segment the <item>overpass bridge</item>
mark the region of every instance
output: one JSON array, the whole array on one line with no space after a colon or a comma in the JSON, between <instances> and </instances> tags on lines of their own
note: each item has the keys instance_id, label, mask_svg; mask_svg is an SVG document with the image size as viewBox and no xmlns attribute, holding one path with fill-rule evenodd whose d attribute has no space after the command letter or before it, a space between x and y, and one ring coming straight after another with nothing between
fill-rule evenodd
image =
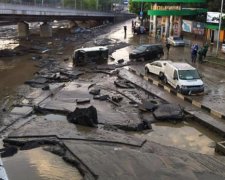
<instances>
[{"instance_id":1,"label":"overpass bridge","mask_svg":"<svg viewBox=\"0 0 225 180\"><path fill-rule=\"evenodd\" d=\"M134 14L109 11L108 12L98 11L81 10L77 9L71 9L52 7L39 6L29 5L16 4L4 3L0 3L0 26L7 25L18 24L18 35L21 37L26 37L29 32L29 26L28 22L44 22L40 27L40 32L43 32L41 36L47 37L51 36L51 28L49 22L56 20L68 20L73 27L75 21L83 21L94 20L103 23L107 21L113 22L123 20L134 17Z\"/></svg>"}]
</instances>

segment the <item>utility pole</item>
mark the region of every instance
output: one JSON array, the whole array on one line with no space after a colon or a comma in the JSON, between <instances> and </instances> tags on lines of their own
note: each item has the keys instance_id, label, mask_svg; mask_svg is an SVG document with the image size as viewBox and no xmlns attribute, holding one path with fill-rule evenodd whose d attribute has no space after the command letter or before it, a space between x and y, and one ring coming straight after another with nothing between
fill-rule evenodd
<instances>
[{"instance_id":1,"label":"utility pole","mask_svg":"<svg viewBox=\"0 0 225 180\"><path fill-rule=\"evenodd\" d=\"M220 33L222 21L223 7L223 0L221 2L221 9L219 23L218 35L217 40L216 54L217 57L218 54L219 47L220 37Z\"/></svg>"},{"instance_id":2,"label":"utility pole","mask_svg":"<svg viewBox=\"0 0 225 180\"><path fill-rule=\"evenodd\" d=\"M76 8L77 0L75 0L74 8L76 9L77 7Z\"/></svg>"}]
</instances>

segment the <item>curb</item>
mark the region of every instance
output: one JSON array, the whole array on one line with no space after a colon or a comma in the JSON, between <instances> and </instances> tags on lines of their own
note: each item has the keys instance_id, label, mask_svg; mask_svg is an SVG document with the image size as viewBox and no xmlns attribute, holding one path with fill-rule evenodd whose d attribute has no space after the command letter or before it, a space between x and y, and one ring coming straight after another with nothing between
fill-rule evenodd
<instances>
[{"instance_id":1,"label":"curb","mask_svg":"<svg viewBox=\"0 0 225 180\"><path fill-rule=\"evenodd\" d=\"M128 68L128 70L134 74L138 75L139 76L143 79L147 81L172 94L175 96L176 96L185 101L190 103L195 106L202 109L210 114L211 114L217 117L218 118L225 120L225 114L222 113L208 107L196 101L189 97L183 95L177 92L175 91L177 90L172 89L169 87L164 85L158 81L152 79L148 77L141 73L139 73L135 70L131 68Z\"/></svg>"}]
</instances>

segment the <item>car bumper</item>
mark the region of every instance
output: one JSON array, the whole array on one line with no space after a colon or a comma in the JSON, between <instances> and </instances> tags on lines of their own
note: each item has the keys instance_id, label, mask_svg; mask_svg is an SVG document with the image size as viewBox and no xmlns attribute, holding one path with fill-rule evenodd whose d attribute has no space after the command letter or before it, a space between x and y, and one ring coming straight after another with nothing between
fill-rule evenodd
<instances>
[{"instance_id":1,"label":"car bumper","mask_svg":"<svg viewBox=\"0 0 225 180\"><path fill-rule=\"evenodd\" d=\"M203 93L204 91L204 87L190 87L186 88L181 88L181 93L184 94L194 94Z\"/></svg>"},{"instance_id":2,"label":"car bumper","mask_svg":"<svg viewBox=\"0 0 225 180\"><path fill-rule=\"evenodd\" d=\"M183 43L175 43L174 46L185 46L185 44Z\"/></svg>"}]
</instances>

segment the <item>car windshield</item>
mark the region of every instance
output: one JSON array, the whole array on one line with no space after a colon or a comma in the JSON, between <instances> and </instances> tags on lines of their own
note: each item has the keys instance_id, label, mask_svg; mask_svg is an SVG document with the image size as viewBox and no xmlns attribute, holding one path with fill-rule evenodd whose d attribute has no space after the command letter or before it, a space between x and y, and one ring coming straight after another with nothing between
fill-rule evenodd
<instances>
[{"instance_id":1,"label":"car windshield","mask_svg":"<svg viewBox=\"0 0 225 180\"><path fill-rule=\"evenodd\" d=\"M179 75L179 79L183 80L187 80L200 79L200 77L197 71L198 70L180 70L178 71Z\"/></svg>"},{"instance_id":2,"label":"car windshield","mask_svg":"<svg viewBox=\"0 0 225 180\"><path fill-rule=\"evenodd\" d=\"M147 47L145 46L140 46L136 48L136 50L141 51L145 51Z\"/></svg>"}]
</instances>

